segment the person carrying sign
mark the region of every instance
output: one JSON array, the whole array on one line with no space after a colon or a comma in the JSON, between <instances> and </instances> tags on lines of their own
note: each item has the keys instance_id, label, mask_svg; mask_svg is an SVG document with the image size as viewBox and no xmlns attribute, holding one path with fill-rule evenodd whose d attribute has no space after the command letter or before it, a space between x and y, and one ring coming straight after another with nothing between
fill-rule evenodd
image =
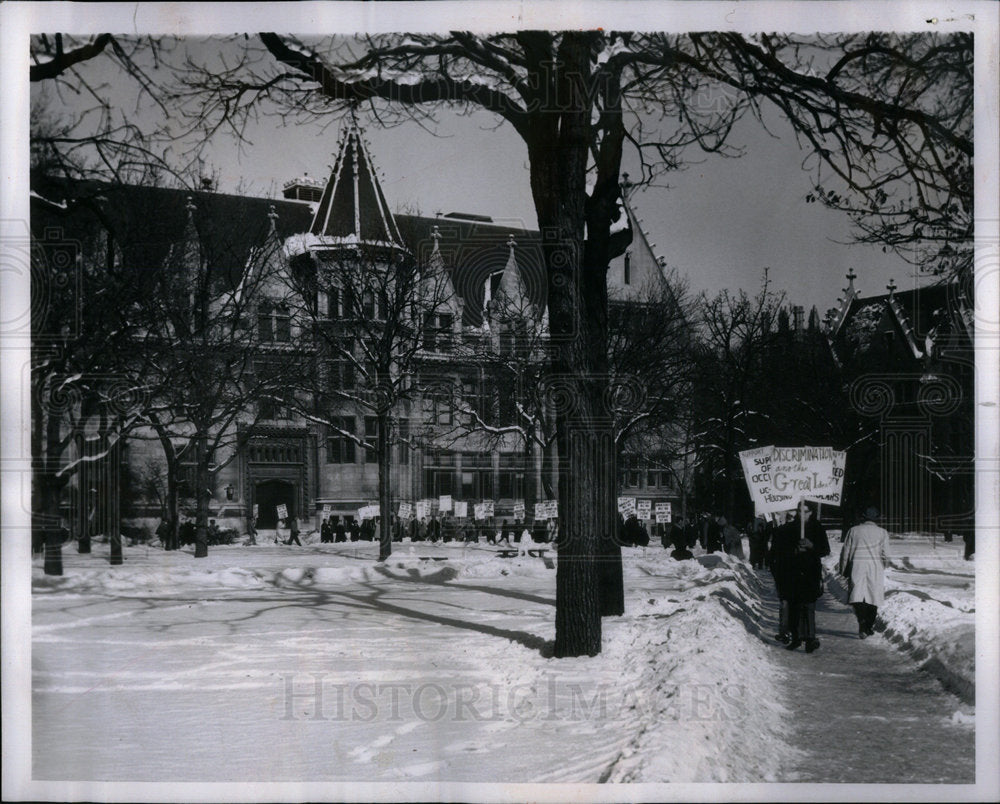
<instances>
[{"instance_id":1,"label":"person carrying sign","mask_svg":"<svg viewBox=\"0 0 1000 804\"><path fill-rule=\"evenodd\" d=\"M805 643L807 653L813 653L819 646L815 625L815 602L823 594L821 558L831 553L825 528L815 518L814 504L800 500L797 517L776 530L772 552L772 570L779 598L788 601L788 649L793 650ZM780 642L785 632L778 635Z\"/></svg>"}]
</instances>

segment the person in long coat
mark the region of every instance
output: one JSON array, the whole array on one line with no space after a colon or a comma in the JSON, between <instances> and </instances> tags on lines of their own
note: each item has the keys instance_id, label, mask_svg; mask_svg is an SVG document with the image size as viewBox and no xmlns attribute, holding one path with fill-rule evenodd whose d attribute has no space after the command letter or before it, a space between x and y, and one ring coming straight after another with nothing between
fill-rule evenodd
<instances>
[{"instance_id":1,"label":"person in long coat","mask_svg":"<svg viewBox=\"0 0 1000 804\"><path fill-rule=\"evenodd\" d=\"M719 517L717 521L720 529L720 535L725 553L733 555L740 559L744 559L744 553L742 545L742 537L738 529L728 523L726 517Z\"/></svg>"},{"instance_id":2,"label":"person in long coat","mask_svg":"<svg viewBox=\"0 0 1000 804\"><path fill-rule=\"evenodd\" d=\"M842 546L838 567L839 573L848 580L848 601L853 607L858 624L860 640L873 635L878 606L884 603L884 570L888 563L888 533L877 524L879 513L876 508L870 507L865 511L863 521L849 530Z\"/></svg>"},{"instance_id":3,"label":"person in long coat","mask_svg":"<svg viewBox=\"0 0 1000 804\"><path fill-rule=\"evenodd\" d=\"M768 543L768 538L769 534L766 528L766 523L763 516L757 516L750 526L748 535L749 549L749 558L752 569L762 569L764 566Z\"/></svg>"},{"instance_id":4,"label":"person in long coat","mask_svg":"<svg viewBox=\"0 0 1000 804\"><path fill-rule=\"evenodd\" d=\"M819 646L815 626L815 602L823 594L821 558L830 554L829 542L825 529L815 518L814 504L800 500L797 517L783 526L775 533L772 555L772 571L779 597L788 601L788 619L787 626L790 640L786 647L792 651L805 643L807 652L814 652Z\"/></svg>"}]
</instances>

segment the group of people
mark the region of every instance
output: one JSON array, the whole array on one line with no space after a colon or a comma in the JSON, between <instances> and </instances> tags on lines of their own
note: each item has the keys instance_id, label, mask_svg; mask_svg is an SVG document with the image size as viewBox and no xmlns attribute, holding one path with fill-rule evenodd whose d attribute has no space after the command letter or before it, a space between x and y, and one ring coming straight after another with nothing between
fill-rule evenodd
<instances>
[{"instance_id":1,"label":"group of people","mask_svg":"<svg viewBox=\"0 0 1000 804\"><path fill-rule=\"evenodd\" d=\"M821 558L830 554L830 546L825 529L817 519L814 503L801 501L796 516L775 530L768 556L768 562L779 598L779 632L775 637L792 651L804 643L807 652L814 652L820 644L816 637L815 606L823 591ZM888 563L888 532L877 524L879 513L875 507L865 509L861 522L850 528L843 539L837 569L848 585L848 602L854 610L860 640L873 635L878 607L884 602L884 571Z\"/></svg>"},{"instance_id":2,"label":"group of people","mask_svg":"<svg viewBox=\"0 0 1000 804\"><path fill-rule=\"evenodd\" d=\"M816 634L815 604L823 593L822 559L830 554L831 548L825 528L818 519L816 503L801 500L796 512L787 514L784 523L778 524L757 516L746 529L750 564L755 569L767 568L772 575L779 600L779 631L774 637L791 651L803 646L809 654L821 646ZM888 564L888 533L877 524L879 511L869 506L860 522L845 533L837 570L848 582L848 600L856 616L859 638L864 639L873 634L878 608L884 601L884 569ZM692 548L698 543L706 553L725 552L743 559L742 534L723 517L706 514L686 521L682 516L667 525L655 525L662 544L677 561L693 558Z\"/></svg>"}]
</instances>

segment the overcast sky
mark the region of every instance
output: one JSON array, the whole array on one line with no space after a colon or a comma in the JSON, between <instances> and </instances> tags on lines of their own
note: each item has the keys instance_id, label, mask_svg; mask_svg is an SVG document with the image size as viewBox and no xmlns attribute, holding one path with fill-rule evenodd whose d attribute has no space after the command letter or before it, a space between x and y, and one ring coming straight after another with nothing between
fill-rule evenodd
<instances>
[{"instance_id":1,"label":"overcast sky","mask_svg":"<svg viewBox=\"0 0 1000 804\"><path fill-rule=\"evenodd\" d=\"M858 273L857 287L865 295L882 294L891 278L902 289L929 281L913 275L913 268L897 256L874 247L851 244L851 223L844 214L805 202L812 178L802 167L809 154L799 148L789 127L775 115L768 119L769 134L749 115L734 130L729 141L746 151L738 160L688 150L689 167L660 179L670 186L642 188L633 195L633 204L655 246L655 252L689 279L693 291L714 293L724 288L757 290L766 266L774 290L784 291L792 303L818 307L821 316L842 294L849 267ZM511 127L487 112L461 113L444 107L437 110L436 135L413 123L383 130L375 122L365 125L373 156L384 177L383 188L392 208L429 215L457 211L488 215L498 222L532 228L537 225L529 189L526 148ZM232 139L219 135L206 153L206 171L219 174L218 190L280 197L283 182L305 173L325 180L334 157L340 124L311 123L285 127L273 117L263 117L248 128L242 154ZM197 56L215 57L220 43L189 38L187 44ZM638 177L633 154L626 153L624 169ZM73 114L72 106L54 105L56 113ZM121 77L107 72L104 79L113 83ZM125 95L120 106L132 108Z\"/></svg>"},{"instance_id":2,"label":"overcast sky","mask_svg":"<svg viewBox=\"0 0 1000 804\"><path fill-rule=\"evenodd\" d=\"M854 267L859 277L856 284L865 296L883 293L891 277L901 289L913 285L912 267L897 256L869 246L851 244L851 227L846 215L804 201L813 184L801 165L807 154L799 149L791 132L774 125L781 139L767 135L751 117L734 132L734 142L746 147L745 155L734 160L690 151L694 164L663 179L671 186L643 188L634 193L633 203L661 257L689 277L693 290L713 292L723 288L758 289L765 266L776 290L784 290L793 302L817 307L822 315L840 297L848 268ZM373 124L365 127L375 163L384 176L383 187L389 202L396 209L428 215L457 211L488 215L495 220L535 228L537 224L529 189L526 147L507 124L496 129L494 117L484 112L462 116L443 108L438 114L439 137L412 123L384 131ZM283 182L302 173L327 178L340 126L319 133L317 125L283 129L264 123L250 136L254 144L242 158L223 142L213 149L211 160L220 173L220 187L232 190L242 179L254 194L279 193Z\"/></svg>"}]
</instances>

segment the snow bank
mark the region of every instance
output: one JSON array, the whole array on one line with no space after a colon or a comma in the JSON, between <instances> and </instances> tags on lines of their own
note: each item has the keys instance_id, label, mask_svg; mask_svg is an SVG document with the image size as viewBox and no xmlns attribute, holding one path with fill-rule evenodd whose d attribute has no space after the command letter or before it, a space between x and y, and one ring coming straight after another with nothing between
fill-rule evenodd
<instances>
[{"instance_id":1,"label":"snow bank","mask_svg":"<svg viewBox=\"0 0 1000 804\"><path fill-rule=\"evenodd\" d=\"M889 540L890 565L886 572L885 604L879 608L877 627L890 642L909 655L967 703L975 702L975 563L963 560L963 543L959 540L948 543L926 534L911 533ZM843 601L847 601L847 582L835 573L840 544L834 541L832 555L825 560L830 591Z\"/></svg>"}]
</instances>

